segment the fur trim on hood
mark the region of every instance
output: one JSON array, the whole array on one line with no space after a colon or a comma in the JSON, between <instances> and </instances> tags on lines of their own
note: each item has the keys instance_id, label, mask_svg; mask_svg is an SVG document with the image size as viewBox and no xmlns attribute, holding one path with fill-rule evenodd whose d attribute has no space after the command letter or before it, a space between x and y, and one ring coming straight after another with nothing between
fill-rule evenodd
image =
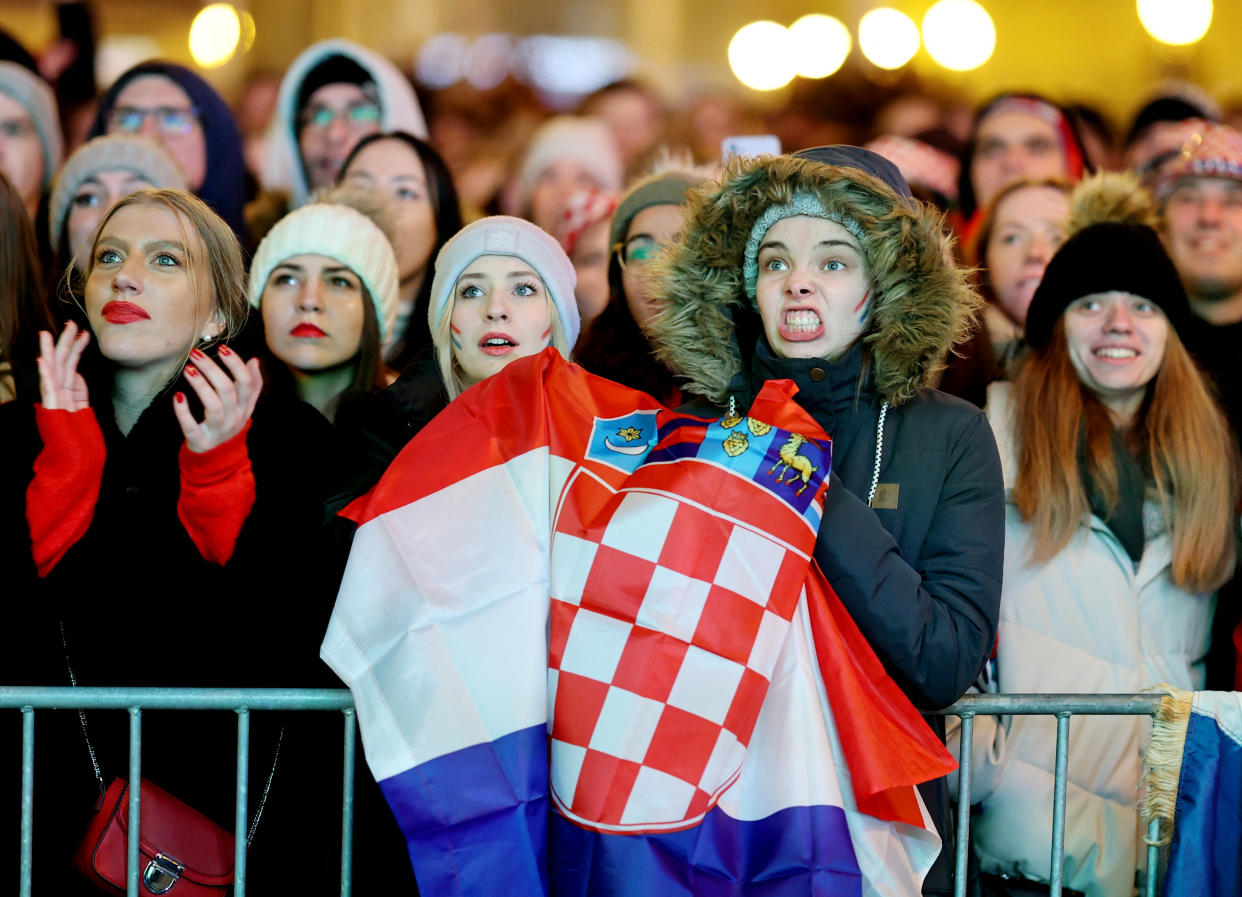
<instances>
[{"instance_id":1,"label":"fur trim on hood","mask_svg":"<svg viewBox=\"0 0 1242 897\"><path fill-rule=\"evenodd\" d=\"M743 355L750 356L752 347L739 345L734 321L750 315L755 326L744 329L761 333L757 313L743 290L743 252L753 224L768 205L789 203L797 190L815 193L825 208L857 220L866 236L863 249L874 297L869 326L861 338L874 371L877 392L896 407L931 382L951 348L969 335L983 302L970 285L968 271L952 262L952 241L942 226L942 216L929 207L904 201L879 180L854 168L840 168L787 156L730 162L720 182L708 184L689 192L682 240L668 249L655 268L668 304L648 326L659 359L688 378L685 388L724 406L732 379L744 369Z\"/></svg>"},{"instance_id":2,"label":"fur trim on hood","mask_svg":"<svg viewBox=\"0 0 1242 897\"><path fill-rule=\"evenodd\" d=\"M413 87L397 67L374 51L344 39L330 39L315 44L303 51L290 66L281 82L275 113L267 132L260 179L265 189L290 191L290 208L299 207L308 201L311 190L300 154L296 106L303 81L323 60L339 55L351 60L371 75L379 94L381 110L380 132L402 130L426 141L428 135L426 123Z\"/></svg>"}]
</instances>

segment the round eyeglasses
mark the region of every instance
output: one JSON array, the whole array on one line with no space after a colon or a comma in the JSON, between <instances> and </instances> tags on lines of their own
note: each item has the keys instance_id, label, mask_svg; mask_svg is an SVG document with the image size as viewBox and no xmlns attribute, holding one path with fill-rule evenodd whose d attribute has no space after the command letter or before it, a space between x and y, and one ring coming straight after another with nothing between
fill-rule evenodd
<instances>
[{"instance_id":1,"label":"round eyeglasses","mask_svg":"<svg viewBox=\"0 0 1242 897\"><path fill-rule=\"evenodd\" d=\"M303 112L299 119L302 129L311 128L318 130L327 130L337 118L341 118L350 129L356 131L380 126L382 116L380 107L371 103L353 103L341 110L321 105L313 106Z\"/></svg>"},{"instance_id":2,"label":"round eyeglasses","mask_svg":"<svg viewBox=\"0 0 1242 897\"><path fill-rule=\"evenodd\" d=\"M615 244L612 248L617 254L620 266L624 269L630 265L643 266L656 259L663 245L647 236L639 235L627 241Z\"/></svg>"},{"instance_id":3,"label":"round eyeglasses","mask_svg":"<svg viewBox=\"0 0 1242 897\"><path fill-rule=\"evenodd\" d=\"M109 132L133 134L140 131L148 117L153 118L160 133L165 136L179 136L189 134L197 120L199 114L196 107L161 107L147 108L120 106L113 108L107 118Z\"/></svg>"}]
</instances>

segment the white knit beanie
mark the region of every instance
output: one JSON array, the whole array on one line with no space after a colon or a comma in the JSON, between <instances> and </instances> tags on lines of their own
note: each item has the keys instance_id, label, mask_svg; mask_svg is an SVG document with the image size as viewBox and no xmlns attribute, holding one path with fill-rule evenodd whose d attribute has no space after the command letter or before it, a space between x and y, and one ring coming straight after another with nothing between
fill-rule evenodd
<instances>
[{"instance_id":1,"label":"white knit beanie","mask_svg":"<svg viewBox=\"0 0 1242 897\"><path fill-rule=\"evenodd\" d=\"M52 88L34 73L19 64L8 61L0 61L0 93L4 93L24 107L36 130L42 150L44 166L42 189L47 190L59 165L64 152L57 105Z\"/></svg>"},{"instance_id":2,"label":"white knit beanie","mask_svg":"<svg viewBox=\"0 0 1242 897\"><path fill-rule=\"evenodd\" d=\"M71 155L56 178L50 197L48 224L50 242L53 252L57 252L71 202L83 182L99 172L127 171L141 177L154 187L181 190L187 190L186 177L170 154L159 144L148 138L135 135L100 136L87 141Z\"/></svg>"},{"instance_id":3,"label":"white knit beanie","mask_svg":"<svg viewBox=\"0 0 1242 897\"><path fill-rule=\"evenodd\" d=\"M437 333L444 315L448 312L450 297L459 278L473 261L484 255L500 255L520 258L533 268L545 285L558 313L567 344L567 351L573 348L580 330L580 317L575 297L576 273L569 258L554 238L530 222L509 216L493 216L478 220L465 227L444 244L437 256L429 306L429 323L432 334Z\"/></svg>"},{"instance_id":4,"label":"white knit beanie","mask_svg":"<svg viewBox=\"0 0 1242 897\"><path fill-rule=\"evenodd\" d=\"M258 309L271 271L289 258L300 255L322 255L336 260L354 272L367 288L375 307L381 345L386 341L393 328L398 308L398 269L392 245L378 225L360 211L345 205L314 203L294 210L275 224L260 244L251 265L249 287L251 305Z\"/></svg>"},{"instance_id":5,"label":"white knit beanie","mask_svg":"<svg viewBox=\"0 0 1242 897\"><path fill-rule=\"evenodd\" d=\"M595 118L565 115L553 118L541 125L533 135L519 169L514 212L527 214L539 175L557 160L569 159L579 164L593 175L599 190L616 193L621 190L624 174L624 167L612 133L604 122Z\"/></svg>"}]
</instances>

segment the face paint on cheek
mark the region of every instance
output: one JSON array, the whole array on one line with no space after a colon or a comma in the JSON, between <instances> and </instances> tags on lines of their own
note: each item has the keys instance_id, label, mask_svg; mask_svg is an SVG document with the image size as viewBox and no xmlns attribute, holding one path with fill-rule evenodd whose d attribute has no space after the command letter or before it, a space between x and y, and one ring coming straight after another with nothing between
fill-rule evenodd
<instances>
[{"instance_id":1,"label":"face paint on cheek","mask_svg":"<svg viewBox=\"0 0 1242 897\"><path fill-rule=\"evenodd\" d=\"M865 325L869 317L871 308L869 302L872 290L868 289L854 309L855 313L861 312L859 319L859 325Z\"/></svg>"},{"instance_id":2,"label":"face paint on cheek","mask_svg":"<svg viewBox=\"0 0 1242 897\"><path fill-rule=\"evenodd\" d=\"M460 350L462 349L462 343L457 338L461 332L455 325L450 324L450 339L453 346Z\"/></svg>"},{"instance_id":3,"label":"face paint on cheek","mask_svg":"<svg viewBox=\"0 0 1242 897\"><path fill-rule=\"evenodd\" d=\"M541 339L545 340L545 346L551 344L551 340L550 338L552 331L552 325L549 325L546 331L541 335Z\"/></svg>"}]
</instances>

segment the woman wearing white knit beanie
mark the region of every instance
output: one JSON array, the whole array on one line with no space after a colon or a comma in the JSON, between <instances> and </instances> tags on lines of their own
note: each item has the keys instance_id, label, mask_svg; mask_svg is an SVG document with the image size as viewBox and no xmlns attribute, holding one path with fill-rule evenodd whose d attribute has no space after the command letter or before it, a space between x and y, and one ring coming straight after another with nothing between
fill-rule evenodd
<instances>
[{"instance_id":1,"label":"woman wearing white knit beanie","mask_svg":"<svg viewBox=\"0 0 1242 897\"><path fill-rule=\"evenodd\" d=\"M529 222L506 216L493 216L473 222L448 241L437 256L429 310L429 322L439 370L450 399L519 358L535 355L551 345L568 358L579 333L580 319L575 298L576 272L558 241Z\"/></svg>"},{"instance_id":2,"label":"woman wearing white knit beanie","mask_svg":"<svg viewBox=\"0 0 1242 897\"><path fill-rule=\"evenodd\" d=\"M282 218L259 245L251 267L249 301L261 311L268 348L292 375L298 396L333 421L341 396L349 389L367 390L384 384L380 349L393 324L397 308L398 276L394 251L383 226L386 210L372 197L338 189Z\"/></svg>"},{"instance_id":3,"label":"woman wearing white knit beanie","mask_svg":"<svg viewBox=\"0 0 1242 897\"><path fill-rule=\"evenodd\" d=\"M553 118L541 125L532 136L511 189L509 211L534 223L549 233L554 231L572 195L579 190L594 189L615 193L621 190L624 173L620 155L611 132L605 123L595 118L565 115Z\"/></svg>"}]
</instances>

